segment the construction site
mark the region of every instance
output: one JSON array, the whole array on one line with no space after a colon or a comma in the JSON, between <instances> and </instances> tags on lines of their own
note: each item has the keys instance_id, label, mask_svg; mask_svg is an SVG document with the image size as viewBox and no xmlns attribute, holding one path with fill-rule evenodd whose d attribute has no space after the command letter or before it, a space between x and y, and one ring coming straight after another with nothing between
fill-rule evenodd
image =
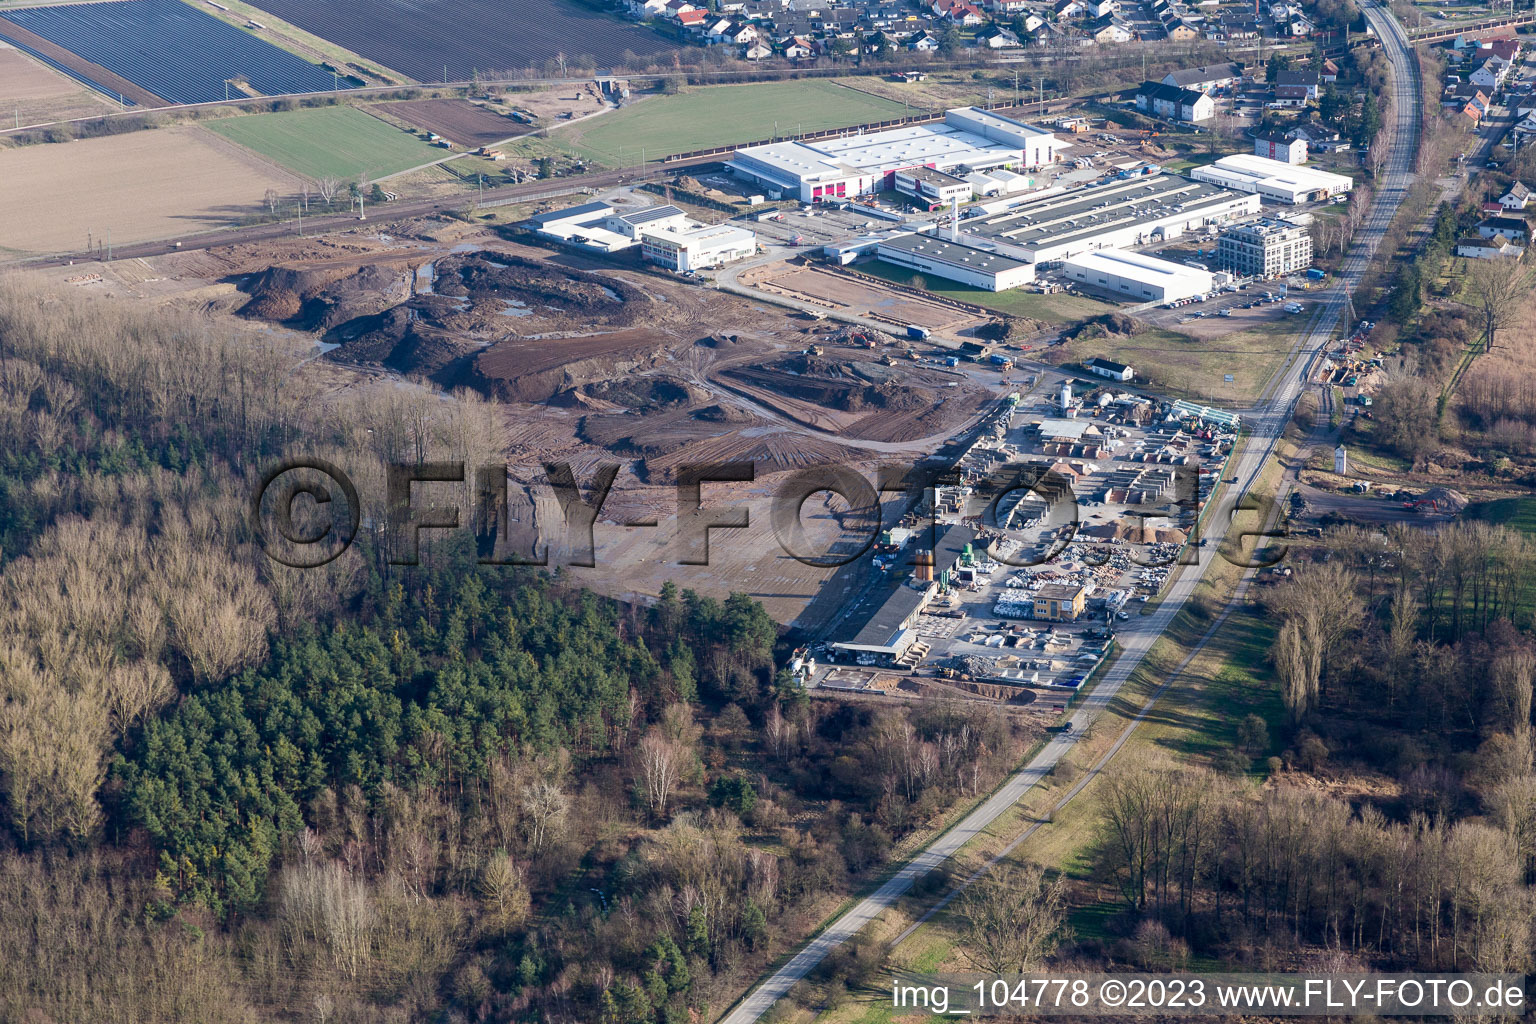
<instances>
[{"instance_id":1,"label":"construction site","mask_svg":"<svg viewBox=\"0 0 1536 1024\"><path fill-rule=\"evenodd\" d=\"M802 563L784 552L769 513L782 479L807 466L838 465L873 478L879 464L918 462L972 428L997 401L996 374L972 376L945 366L933 347L885 332L801 315L728 294L628 257L600 258L538 243L526 235L434 217L312 238L299 237L101 264L91 273L53 271L70 286L188 309L237 330L287 332L310 341L310 366L337 395L382 387L420 389L425 395L472 391L493 404L504 427L513 521L545 544L555 566L572 552L545 465L567 463L583 486L603 464L621 467L595 530L596 568L569 567L587 586L617 596L655 595L668 580L719 597L746 590L784 624L815 628L824 605L816 602L836 570ZM750 463L752 480L703 487L705 506L747 510L745 527L713 536L708 565L682 565L677 478L682 465ZM807 528L836 534L847 509L842 498L826 492L802 510ZM936 302L933 321L959 322L954 311Z\"/></svg>"}]
</instances>

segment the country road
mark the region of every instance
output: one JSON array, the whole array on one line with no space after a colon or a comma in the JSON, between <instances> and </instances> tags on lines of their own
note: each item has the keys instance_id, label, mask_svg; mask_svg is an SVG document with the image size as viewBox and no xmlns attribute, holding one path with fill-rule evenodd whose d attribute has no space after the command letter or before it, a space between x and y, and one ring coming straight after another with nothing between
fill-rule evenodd
<instances>
[{"instance_id":1,"label":"country road","mask_svg":"<svg viewBox=\"0 0 1536 1024\"><path fill-rule=\"evenodd\" d=\"M830 924L720 1019L720 1024L752 1024L834 950L895 904L921 876L941 865L982 832L1046 776L1115 697L1191 596L1218 549L1218 544L1192 549L1199 557L1199 566L1186 567L1175 579L1163 601L1151 613L1131 621L1120 634L1121 653L1071 717L1072 731L1055 735L1035 757L959 823L902 866L889 880ZM1252 486L1272 452L1305 386L1316 358L1325 350L1340 320L1349 308L1348 293L1358 286L1411 183L1421 121L1419 72L1402 29L1388 12L1368 0L1360 6L1383 43L1393 71L1394 115L1388 161L1367 219L1353 239L1337 284L1330 292L1276 386L1244 422L1250 431L1232 461L1240 487L1220 490L1203 531L1211 538L1226 538L1240 493Z\"/></svg>"}]
</instances>

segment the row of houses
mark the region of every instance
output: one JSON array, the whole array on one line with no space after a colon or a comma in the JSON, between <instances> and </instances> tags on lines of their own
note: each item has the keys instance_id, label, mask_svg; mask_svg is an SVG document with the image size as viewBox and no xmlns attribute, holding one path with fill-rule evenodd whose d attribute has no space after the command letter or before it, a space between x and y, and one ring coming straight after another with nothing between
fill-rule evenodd
<instances>
[{"instance_id":1,"label":"row of houses","mask_svg":"<svg viewBox=\"0 0 1536 1024\"><path fill-rule=\"evenodd\" d=\"M1457 255L1468 258L1492 258L1508 256L1520 256L1531 244L1532 228L1524 213L1533 199L1532 191L1520 181L1515 181L1502 195L1483 204L1484 218L1476 225L1475 232L1459 239L1457 243Z\"/></svg>"},{"instance_id":2,"label":"row of houses","mask_svg":"<svg viewBox=\"0 0 1536 1024\"><path fill-rule=\"evenodd\" d=\"M1310 25L1294 4L1271 4L1265 21L1244 11L1202 12L1215 0L1149 0L1155 28L1145 18L1134 23L1127 17L1138 5L1132 0L920 0L914 5L895 0L841 0L836 6L816 7L790 0L626 0L629 13L637 19L670 23L699 46L734 46L749 61L775 56L795 59L900 46L918 52L935 51L949 28L966 29L980 49L1014 48L1048 40L1072 39L1083 43L1114 44L1140 39L1244 41L1267 35L1275 37L1309 33Z\"/></svg>"},{"instance_id":3,"label":"row of houses","mask_svg":"<svg viewBox=\"0 0 1536 1024\"><path fill-rule=\"evenodd\" d=\"M1518 61L1521 45L1519 39L1476 40L1458 36L1447 46L1457 64L1446 73L1442 94L1442 104L1447 110L1462 114L1474 129L1488 116L1495 96L1503 90Z\"/></svg>"}]
</instances>

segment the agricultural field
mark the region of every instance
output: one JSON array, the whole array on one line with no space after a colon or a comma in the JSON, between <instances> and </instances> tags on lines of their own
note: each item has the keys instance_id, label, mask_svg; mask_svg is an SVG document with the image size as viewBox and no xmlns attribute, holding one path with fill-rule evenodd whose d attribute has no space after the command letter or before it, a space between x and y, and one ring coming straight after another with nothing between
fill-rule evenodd
<instances>
[{"instance_id":1,"label":"agricultural field","mask_svg":"<svg viewBox=\"0 0 1536 1024\"><path fill-rule=\"evenodd\" d=\"M646 29L568 0L518 0L514 4L487 0L446 0L428 5L404 4L390 0L258 0L259 7L303 30L337 44L422 82L468 79L478 72L483 75L539 67L563 54L569 58L591 56L599 66L625 63L625 54L652 55L676 46Z\"/></svg>"},{"instance_id":2,"label":"agricultural field","mask_svg":"<svg viewBox=\"0 0 1536 1024\"><path fill-rule=\"evenodd\" d=\"M65 146L32 146L0 150L0 179L8 186L0 192L0 252L33 253L85 250L89 237L96 242L109 235L115 244L173 237L226 225L257 211L268 188L291 194L299 182L275 169L263 167L199 126L183 126L77 141Z\"/></svg>"},{"instance_id":3,"label":"agricultural field","mask_svg":"<svg viewBox=\"0 0 1536 1024\"><path fill-rule=\"evenodd\" d=\"M639 161L641 144L645 145L647 158L757 140L772 136L776 125L780 133L830 129L900 117L906 112L903 104L823 80L804 80L788 82L706 87L675 95L643 99L606 116L551 133L594 161L614 167Z\"/></svg>"},{"instance_id":4,"label":"agricultural field","mask_svg":"<svg viewBox=\"0 0 1536 1024\"><path fill-rule=\"evenodd\" d=\"M208 102L244 94L265 95L332 90L335 79L323 69L178 0L111 0L104 2L2 10L0 18L143 88L172 103ZM66 71L111 94L117 91L111 82L100 82L87 72L58 61Z\"/></svg>"},{"instance_id":5,"label":"agricultural field","mask_svg":"<svg viewBox=\"0 0 1536 1024\"><path fill-rule=\"evenodd\" d=\"M499 142L512 136L532 132L531 127L467 101L456 99L435 99L394 102L375 105L373 109L430 132L439 134L460 146L477 147Z\"/></svg>"},{"instance_id":6,"label":"agricultural field","mask_svg":"<svg viewBox=\"0 0 1536 1024\"><path fill-rule=\"evenodd\" d=\"M13 127L18 123L23 126L55 120L104 114L121 109L118 104L16 48L0 41L0 116L0 126Z\"/></svg>"},{"instance_id":7,"label":"agricultural field","mask_svg":"<svg viewBox=\"0 0 1536 1024\"><path fill-rule=\"evenodd\" d=\"M445 151L426 144L414 136L360 110L345 105L292 111L242 116L212 121L207 126L222 136L280 164L298 174L312 178L331 177L351 180L361 174L373 179L426 164L445 155Z\"/></svg>"}]
</instances>

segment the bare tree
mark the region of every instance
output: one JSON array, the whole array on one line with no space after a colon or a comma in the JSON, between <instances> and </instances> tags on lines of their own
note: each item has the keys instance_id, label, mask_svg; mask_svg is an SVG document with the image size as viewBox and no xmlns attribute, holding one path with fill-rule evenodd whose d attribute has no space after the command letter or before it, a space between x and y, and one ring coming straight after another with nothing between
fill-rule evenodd
<instances>
[{"instance_id":1,"label":"bare tree","mask_svg":"<svg viewBox=\"0 0 1536 1024\"><path fill-rule=\"evenodd\" d=\"M1335 561L1301 568L1270 594L1269 605L1283 620L1274 656L1284 684L1288 706L1294 719L1299 721L1315 706L1330 660L1347 636L1357 628L1364 610L1353 571Z\"/></svg>"},{"instance_id":2,"label":"bare tree","mask_svg":"<svg viewBox=\"0 0 1536 1024\"><path fill-rule=\"evenodd\" d=\"M488 911L500 926L516 925L526 917L531 903L530 896L522 871L505 852L498 852L489 859L481 873L480 891Z\"/></svg>"},{"instance_id":3,"label":"bare tree","mask_svg":"<svg viewBox=\"0 0 1536 1024\"><path fill-rule=\"evenodd\" d=\"M1468 273L1468 290L1475 306L1482 315L1485 331L1486 351L1493 351L1496 333L1513 322L1523 296L1524 268L1520 258L1499 257L1472 261Z\"/></svg>"},{"instance_id":4,"label":"bare tree","mask_svg":"<svg viewBox=\"0 0 1536 1024\"><path fill-rule=\"evenodd\" d=\"M317 183L317 190L321 199L330 207L340 192L342 187L340 180L332 177L321 177Z\"/></svg>"},{"instance_id":5,"label":"bare tree","mask_svg":"<svg viewBox=\"0 0 1536 1024\"><path fill-rule=\"evenodd\" d=\"M1386 164L1389 154L1389 147L1382 138L1378 137L1369 147L1367 157L1373 180L1379 180L1382 170Z\"/></svg>"},{"instance_id":6,"label":"bare tree","mask_svg":"<svg viewBox=\"0 0 1536 1024\"><path fill-rule=\"evenodd\" d=\"M519 804L522 812L531 853L537 855L562 827L569 810L570 800L557 781L542 776L532 780L521 790Z\"/></svg>"},{"instance_id":7,"label":"bare tree","mask_svg":"<svg viewBox=\"0 0 1536 1024\"><path fill-rule=\"evenodd\" d=\"M1055 951L1062 934L1065 911L1064 886L1060 877L1047 882L1043 868L1035 865L1015 866L1005 862L995 866L965 892L961 911L967 921L961 946L965 956L977 970L990 974L1024 973L1033 970Z\"/></svg>"},{"instance_id":8,"label":"bare tree","mask_svg":"<svg viewBox=\"0 0 1536 1024\"><path fill-rule=\"evenodd\" d=\"M270 214L275 217L277 213L279 198L278 194L275 189L269 187L265 192L264 198L269 210Z\"/></svg>"},{"instance_id":9,"label":"bare tree","mask_svg":"<svg viewBox=\"0 0 1536 1024\"><path fill-rule=\"evenodd\" d=\"M651 811L660 817L665 815L667 805L681 781L685 752L681 743L665 736L658 729L652 729L641 739L636 750L636 781Z\"/></svg>"}]
</instances>

